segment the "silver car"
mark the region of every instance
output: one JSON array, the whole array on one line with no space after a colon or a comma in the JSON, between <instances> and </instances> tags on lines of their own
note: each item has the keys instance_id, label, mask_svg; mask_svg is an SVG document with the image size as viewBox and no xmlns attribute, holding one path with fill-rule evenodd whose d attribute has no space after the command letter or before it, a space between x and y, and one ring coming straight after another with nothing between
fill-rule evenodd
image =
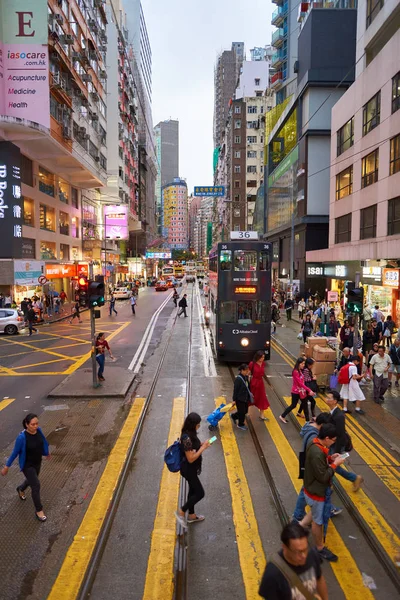
<instances>
[{"instance_id":1,"label":"silver car","mask_svg":"<svg viewBox=\"0 0 400 600\"><path fill-rule=\"evenodd\" d=\"M25 327L24 317L22 312L18 311L17 309L5 308L0 308L0 331L9 335L15 334Z\"/></svg>"}]
</instances>

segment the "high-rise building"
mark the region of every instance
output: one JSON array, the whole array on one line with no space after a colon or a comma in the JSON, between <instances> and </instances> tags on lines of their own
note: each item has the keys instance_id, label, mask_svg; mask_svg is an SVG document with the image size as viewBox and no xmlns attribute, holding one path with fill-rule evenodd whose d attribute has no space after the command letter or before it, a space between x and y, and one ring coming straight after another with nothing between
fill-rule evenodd
<instances>
[{"instance_id":1,"label":"high-rise building","mask_svg":"<svg viewBox=\"0 0 400 600\"><path fill-rule=\"evenodd\" d=\"M7 260L1 261L0 284L1 291L12 288L16 299L20 300L15 274L17 270L12 258L39 262L31 264L32 270L40 269L57 291L63 288L71 296L74 288L72 277L88 267L82 263L82 238L87 232L82 220L89 212L93 234L92 257L100 259L101 244L98 226L101 219L96 202L98 195L95 189L103 187L107 176L106 59L107 44L105 2L100 0L86 6L74 0L38 0L30 6L23 22L23 38L21 38L21 16L26 7L23 2L18 2L19 12L10 11L8 2L0 1L0 11L3 78L0 85L0 162L7 187L7 203L13 209L4 212L0 222L0 257ZM5 85L9 72L17 70L29 71L30 83L22 77L11 85ZM38 63L24 64L23 52L38 53ZM19 49L18 55L13 53L15 43ZM22 292L29 296L32 290Z\"/></svg>"},{"instance_id":2,"label":"high-rise building","mask_svg":"<svg viewBox=\"0 0 400 600\"><path fill-rule=\"evenodd\" d=\"M162 211L162 189L166 184L170 183L179 176L179 121L170 119L165 121L162 121L155 126L154 130L156 151L157 165L156 196L156 206L157 212L160 216Z\"/></svg>"},{"instance_id":3,"label":"high-rise building","mask_svg":"<svg viewBox=\"0 0 400 600\"><path fill-rule=\"evenodd\" d=\"M278 105L295 92L297 77L298 44L299 26L297 20L300 7L308 7L310 3L302 3L298 0L272 0L278 7L273 13L271 22L276 28L272 35L271 45L276 49L272 57L272 67L276 70L271 79L271 86L276 92L276 99Z\"/></svg>"},{"instance_id":4,"label":"high-rise building","mask_svg":"<svg viewBox=\"0 0 400 600\"><path fill-rule=\"evenodd\" d=\"M222 142L224 132L229 112L230 103L233 98L244 57L244 42L233 42L230 50L223 51L218 57L214 74L214 147L217 148Z\"/></svg>"},{"instance_id":5,"label":"high-rise building","mask_svg":"<svg viewBox=\"0 0 400 600\"><path fill-rule=\"evenodd\" d=\"M307 253L307 269L312 285L316 286L315 274L320 274L324 288L340 293L344 291L346 280L354 281L357 271L364 287L366 303L370 306L379 305L386 317L389 313L397 324L400 318L400 68L399 58L400 38L400 6L398 0L375 3L359 0L357 17L356 78L353 84L333 107L330 150L329 243L328 249Z\"/></svg>"},{"instance_id":6,"label":"high-rise building","mask_svg":"<svg viewBox=\"0 0 400 600\"><path fill-rule=\"evenodd\" d=\"M129 42L132 44L133 52L135 56L144 85L150 104L152 100L152 53L144 14L142 6L141 0L128 0L124 7L126 14L126 22Z\"/></svg>"},{"instance_id":7,"label":"high-rise building","mask_svg":"<svg viewBox=\"0 0 400 600\"><path fill-rule=\"evenodd\" d=\"M164 244L170 249L177 249L188 250L188 200L187 185L185 180L176 177L172 182L165 185L162 189L162 205L163 209L162 216L162 233L164 240Z\"/></svg>"}]
</instances>

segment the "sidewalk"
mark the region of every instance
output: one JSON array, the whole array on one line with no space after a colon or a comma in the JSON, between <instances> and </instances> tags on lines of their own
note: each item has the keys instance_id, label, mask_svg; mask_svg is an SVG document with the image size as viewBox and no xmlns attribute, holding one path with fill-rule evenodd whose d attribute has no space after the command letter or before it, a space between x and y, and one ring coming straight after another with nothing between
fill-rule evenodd
<instances>
[{"instance_id":1,"label":"sidewalk","mask_svg":"<svg viewBox=\"0 0 400 600\"><path fill-rule=\"evenodd\" d=\"M378 405L373 402L373 389L372 382L361 387L366 398L365 407L367 414L365 418L370 422L381 427L380 435L384 435L384 430L392 433L397 439L397 444L399 444L400 416L400 390L394 386L386 392L384 405ZM296 338L300 330L299 323L294 320L287 322L284 314L281 319L281 325L273 336L289 354L296 358L299 356L300 341Z\"/></svg>"},{"instance_id":2,"label":"sidewalk","mask_svg":"<svg viewBox=\"0 0 400 600\"><path fill-rule=\"evenodd\" d=\"M73 302L69 303L65 303L62 312L60 307L60 310L58 314L53 311L51 316L49 317L44 313L44 321L37 323L38 327L49 324L63 321L71 318L72 314L72 307L76 304ZM83 313L89 310L88 308L81 308L79 313Z\"/></svg>"}]
</instances>

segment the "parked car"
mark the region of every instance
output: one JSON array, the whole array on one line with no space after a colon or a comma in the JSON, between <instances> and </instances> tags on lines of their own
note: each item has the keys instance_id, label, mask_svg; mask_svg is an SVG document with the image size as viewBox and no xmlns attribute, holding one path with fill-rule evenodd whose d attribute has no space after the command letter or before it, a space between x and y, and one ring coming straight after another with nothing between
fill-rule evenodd
<instances>
[{"instance_id":1,"label":"parked car","mask_svg":"<svg viewBox=\"0 0 400 600\"><path fill-rule=\"evenodd\" d=\"M113 294L115 299L126 299L130 298L131 294L131 292L128 287L119 287L114 290Z\"/></svg>"},{"instance_id":2,"label":"parked car","mask_svg":"<svg viewBox=\"0 0 400 600\"><path fill-rule=\"evenodd\" d=\"M165 281L161 281L161 280L157 282L155 288L156 291L167 291L168 289L167 283Z\"/></svg>"},{"instance_id":3,"label":"parked car","mask_svg":"<svg viewBox=\"0 0 400 600\"><path fill-rule=\"evenodd\" d=\"M25 327L24 318L23 313L15 309L8 309L0 309L0 331L6 334L11 335L15 334Z\"/></svg>"}]
</instances>

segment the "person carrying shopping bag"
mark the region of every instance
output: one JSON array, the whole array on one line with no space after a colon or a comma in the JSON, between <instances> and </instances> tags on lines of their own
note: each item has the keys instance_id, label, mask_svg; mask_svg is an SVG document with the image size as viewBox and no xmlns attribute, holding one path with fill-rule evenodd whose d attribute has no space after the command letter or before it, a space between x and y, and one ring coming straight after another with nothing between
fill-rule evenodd
<instances>
[{"instance_id":1,"label":"person carrying shopping bag","mask_svg":"<svg viewBox=\"0 0 400 600\"><path fill-rule=\"evenodd\" d=\"M286 417L291 411L295 409L299 401L301 401L303 410L307 421L309 420L308 408L306 402L307 395L314 397L316 393L312 391L309 387L305 385L304 380L303 370L305 366L305 359L299 356L292 372L292 388L291 390L292 402L279 417L282 422L286 424L288 423Z\"/></svg>"}]
</instances>

